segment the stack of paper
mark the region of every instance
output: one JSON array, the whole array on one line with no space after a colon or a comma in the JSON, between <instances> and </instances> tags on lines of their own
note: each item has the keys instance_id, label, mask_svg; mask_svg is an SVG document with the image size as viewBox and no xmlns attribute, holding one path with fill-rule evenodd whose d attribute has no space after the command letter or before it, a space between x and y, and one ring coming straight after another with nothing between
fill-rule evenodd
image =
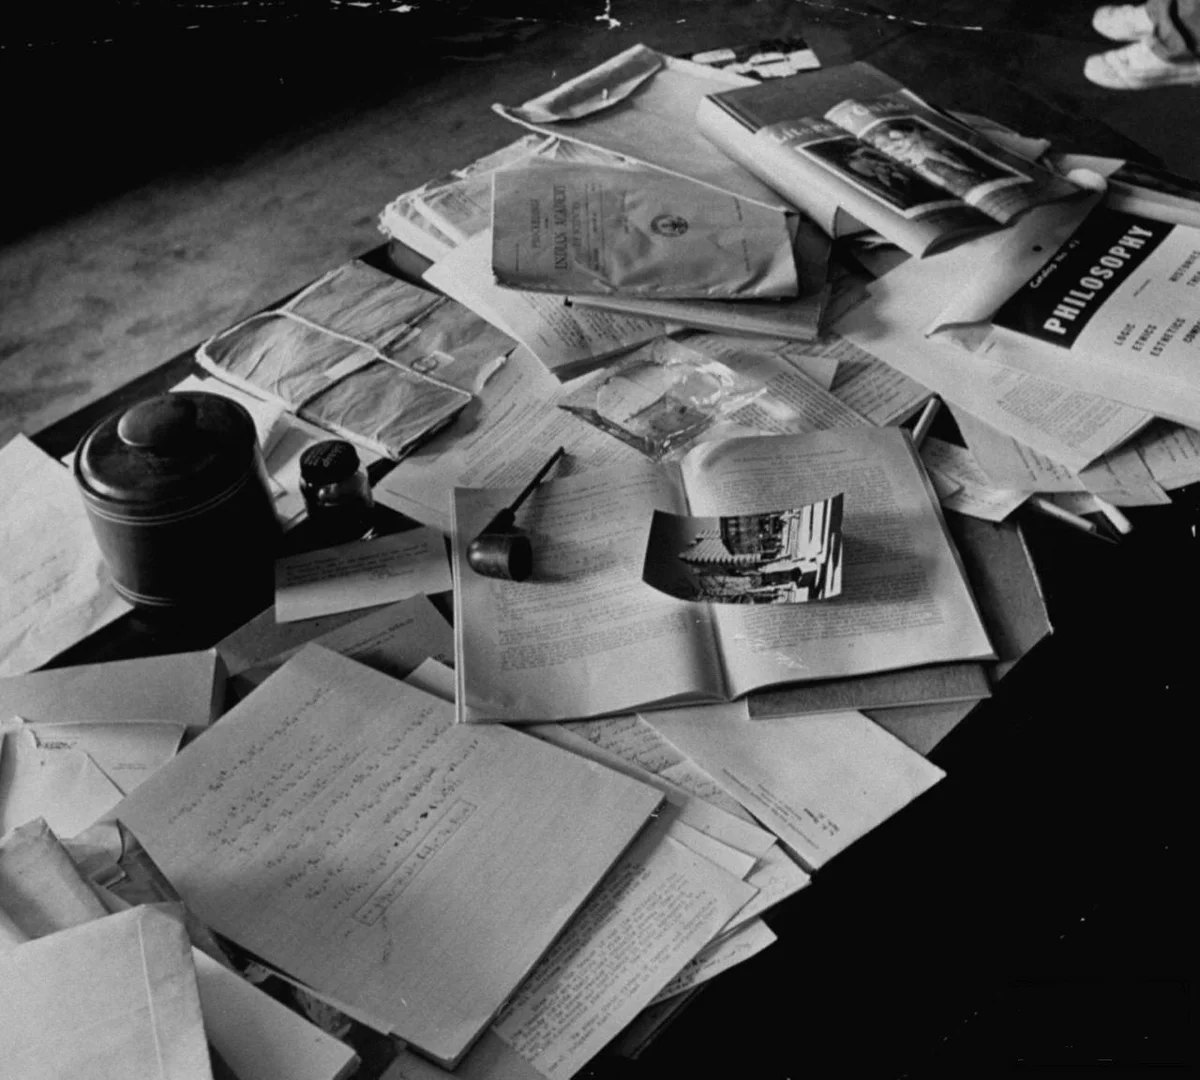
<instances>
[{"instance_id":1,"label":"stack of paper","mask_svg":"<svg viewBox=\"0 0 1200 1080\"><path fill-rule=\"evenodd\" d=\"M454 725L449 706L328 650L309 645L231 712L219 725L126 799L117 810L194 911L215 929L447 1064L459 1059L656 808L661 798L654 790L502 729L476 730Z\"/></svg>"}]
</instances>

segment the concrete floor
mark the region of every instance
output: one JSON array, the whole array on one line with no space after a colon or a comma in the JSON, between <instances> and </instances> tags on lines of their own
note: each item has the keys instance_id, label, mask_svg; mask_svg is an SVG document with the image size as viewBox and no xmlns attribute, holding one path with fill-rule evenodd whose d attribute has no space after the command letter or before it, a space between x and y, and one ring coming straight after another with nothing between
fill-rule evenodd
<instances>
[{"instance_id":1,"label":"concrete floor","mask_svg":"<svg viewBox=\"0 0 1200 1080\"><path fill-rule=\"evenodd\" d=\"M400 192L512 140L519 132L489 112L492 102L516 103L638 41L680 55L718 46L803 34L826 64L868 58L944 105L990 115L1074 149L1135 153L1200 179L1200 89L1115 93L1092 86L1081 77L1082 60L1105 45L1090 29L1091 0L854 0L845 4L780 0L552 0L443 3L229 0L204 4L178 0L180 19L106 29L94 3L87 18L4 31L0 83L8 102L7 217L0 222L0 444L18 431L32 432L382 241L374 222L385 203ZM1062 992L1046 1004L997 976L975 973L970 994L948 985L927 1006L904 999L903 973L864 973L864 993L896 993L895 1063L933 1061L948 1044L969 1067L987 1044L1004 1057L1063 1031ZM1171 871L1132 870L1116 902L1097 891L1094 917L1045 947L1066 974L1093 981L1070 998L1077 1013L1114 1008L1104 976L1106 956L1135 964L1147 939L1127 937L1127 925L1150 924L1149 952L1169 950L1174 921L1155 896L1172 896ZM1165 1015L1152 988L1137 990L1145 1017ZM813 1043L798 1032L801 1057L811 1059ZM870 1033L848 1053L868 1054ZM982 67L997 77L985 84L977 76Z\"/></svg>"}]
</instances>

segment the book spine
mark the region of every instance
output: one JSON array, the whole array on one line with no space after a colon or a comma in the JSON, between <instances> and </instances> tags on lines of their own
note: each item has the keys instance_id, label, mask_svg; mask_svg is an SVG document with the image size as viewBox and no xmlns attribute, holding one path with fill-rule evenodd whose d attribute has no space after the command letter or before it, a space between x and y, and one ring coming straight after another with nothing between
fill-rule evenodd
<instances>
[{"instance_id":1,"label":"book spine","mask_svg":"<svg viewBox=\"0 0 1200 1080\"><path fill-rule=\"evenodd\" d=\"M697 124L703 134L724 153L807 215L830 236L835 235L838 199L827 190L823 190L807 173L804 162L794 151L760 134L763 128L747 111L726 99L711 94L703 100L696 113Z\"/></svg>"},{"instance_id":2,"label":"book spine","mask_svg":"<svg viewBox=\"0 0 1200 1080\"><path fill-rule=\"evenodd\" d=\"M706 100L738 124L752 134L765 126L750 112L736 101L726 98L724 94L719 93L708 96Z\"/></svg>"}]
</instances>

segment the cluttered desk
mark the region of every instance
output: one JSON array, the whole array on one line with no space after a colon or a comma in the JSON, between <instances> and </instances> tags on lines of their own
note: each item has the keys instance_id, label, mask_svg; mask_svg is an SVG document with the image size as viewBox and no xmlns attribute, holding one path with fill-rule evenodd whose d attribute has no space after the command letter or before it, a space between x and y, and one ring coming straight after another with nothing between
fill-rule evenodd
<instances>
[{"instance_id":1,"label":"cluttered desk","mask_svg":"<svg viewBox=\"0 0 1200 1080\"><path fill-rule=\"evenodd\" d=\"M170 1077L544 1077L770 1073L872 1055L847 1039L901 1042L960 995L976 995L1005 952L1074 920L1084 882L1121 874L1145 822L1173 808L1173 763L1152 756L1186 694L1187 640L1170 614L1195 600L1193 486L1200 478L1200 395L1190 368L1200 344L1200 194L1183 179L1119 158L1082 154L916 94L877 68L856 62L760 80L639 46L498 112L521 129L512 143L379 208L387 243L43 433L5 446L0 791L0 979L5 1056L22 1076L95 1061L89 1076L149 1075L148 1051Z\"/></svg>"}]
</instances>

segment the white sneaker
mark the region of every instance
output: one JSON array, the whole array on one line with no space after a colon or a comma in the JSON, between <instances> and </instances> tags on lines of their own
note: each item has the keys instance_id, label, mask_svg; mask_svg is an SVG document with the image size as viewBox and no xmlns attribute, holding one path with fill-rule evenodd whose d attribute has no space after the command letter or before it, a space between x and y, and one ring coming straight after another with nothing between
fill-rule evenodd
<instances>
[{"instance_id":1,"label":"white sneaker","mask_svg":"<svg viewBox=\"0 0 1200 1080\"><path fill-rule=\"evenodd\" d=\"M1112 5L1099 7L1093 15L1092 26L1100 35L1115 41L1134 41L1150 35L1154 28L1153 22L1143 5Z\"/></svg>"},{"instance_id":2,"label":"white sneaker","mask_svg":"<svg viewBox=\"0 0 1200 1080\"><path fill-rule=\"evenodd\" d=\"M1084 75L1091 82L1110 89L1142 89L1174 85L1200 84L1200 61L1167 61L1152 51L1149 41L1142 39L1122 48L1091 56L1085 62Z\"/></svg>"}]
</instances>

